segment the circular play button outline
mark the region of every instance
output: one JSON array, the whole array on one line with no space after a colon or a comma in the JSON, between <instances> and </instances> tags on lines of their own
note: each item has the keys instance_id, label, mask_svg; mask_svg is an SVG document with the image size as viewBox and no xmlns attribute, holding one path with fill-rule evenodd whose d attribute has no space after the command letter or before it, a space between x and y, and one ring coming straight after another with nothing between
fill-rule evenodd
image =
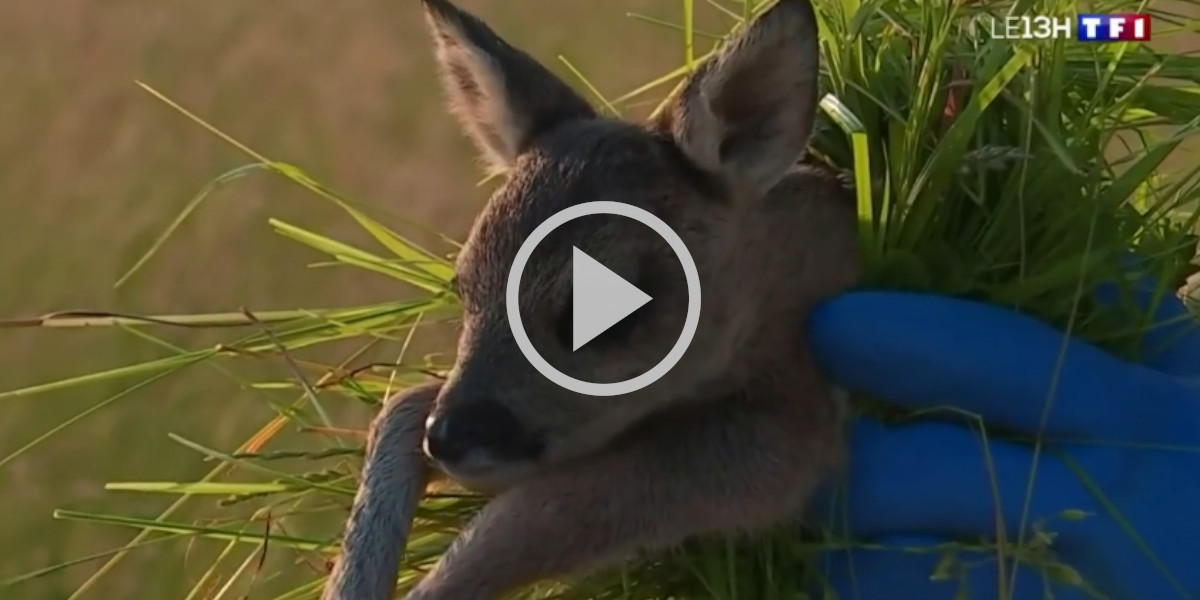
<instances>
[{"instance_id":1,"label":"circular play button outline","mask_svg":"<svg viewBox=\"0 0 1200 600\"><path fill-rule=\"evenodd\" d=\"M613 201L593 201L572 206L555 214L536 227L519 249L513 261L507 282L506 299L509 326L522 353L537 371L559 386L581 394L596 396L614 396L626 394L642 389L660 378L676 365L688 348L697 330L700 311L701 291L699 274L695 263L682 239L663 221L648 211L629 204ZM534 250L553 230L574 219L595 214L607 214L627 217L651 228L669 244L683 267L688 290L688 304L684 324L679 338L664 358L647 372L624 381L608 383L589 382L574 378L556 369L537 352L530 340L521 321L519 305L519 286L522 274Z\"/></svg>"}]
</instances>

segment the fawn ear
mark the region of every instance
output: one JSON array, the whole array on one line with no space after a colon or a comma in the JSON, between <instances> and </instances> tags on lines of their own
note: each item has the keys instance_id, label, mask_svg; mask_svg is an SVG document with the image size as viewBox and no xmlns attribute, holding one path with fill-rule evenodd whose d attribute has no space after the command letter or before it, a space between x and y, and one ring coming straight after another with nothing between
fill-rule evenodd
<instances>
[{"instance_id":1,"label":"fawn ear","mask_svg":"<svg viewBox=\"0 0 1200 600\"><path fill-rule=\"evenodd\" d=\"M452 112L456 114L465 129L494 168L505 171L525 149L532 139L566 121L596 116L593 108L564 82L527 54L504 41L481 20L445 0L421 0L434 39L443 84L449 97Z\"/></svg>"},{"instance_id":2,"label":"fawn ear","mask_svg":"<svg viewBox=\"0 0 1200 600\"><path fill-rule=\"evenodd\" d=\"M699 167L717 174L737 189L764 195L802 156L813 128L817 99L819 60L818 26L810 0L779 0L711 59L698 66L677 97L653 126L670 134L684 153Z\"/></svg>"}]
</instances>

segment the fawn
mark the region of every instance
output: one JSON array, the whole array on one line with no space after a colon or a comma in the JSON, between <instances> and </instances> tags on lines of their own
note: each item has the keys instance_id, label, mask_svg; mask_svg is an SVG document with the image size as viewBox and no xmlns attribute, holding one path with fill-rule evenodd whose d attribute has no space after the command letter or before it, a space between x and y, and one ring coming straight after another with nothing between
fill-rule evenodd
<instances>
[{"instance_id":1,"label":"fawn","mask_svg":"<svg viewBox=\"0 0 1200 600\"><path fill-rule=\"evenodd\" d=\"M456 263L456 284L464 312L456 362L445 382L418 386L388 400L371 428L363 477L344 536L342 555L325 590L325 600L384 600L391 597L412 516L433 466L466 487L496 494L413 591L409 600L493 600L536 582L614 565L641 550L665 549L695 535L759 530L796 515L821 479L842 463L840 414L831 384L818 373L807 349L804 320L814 303L857 284L860 268L855 209L847 186L830 170L801 162L816 117L819 56L817 21L809 0L779 0L693 73L659 118L637 124L599 116L585 100L530 56L501 39L485 23L444 0L422 0L451 107L490 165L508 174L474 223ZM616 397L592 397L562 389L535 371L518 350L507 322L504 293L512 259L525 238L539 223L568 206L599 199L629 203L656 214L683 238L698 267L704 292L699 327L683 359L664 377L639 391ZM596 215L569 222L540 244L522 277L520 309L527 332L540 354L566 374L588 381L616 382L644 373L666 354L682 327L687 301L683 272L669 246L650 229L623 217ZM575 352L570 347L571 247L578 247L654 297L650 303Z\"/></svg>"}]
</instances>

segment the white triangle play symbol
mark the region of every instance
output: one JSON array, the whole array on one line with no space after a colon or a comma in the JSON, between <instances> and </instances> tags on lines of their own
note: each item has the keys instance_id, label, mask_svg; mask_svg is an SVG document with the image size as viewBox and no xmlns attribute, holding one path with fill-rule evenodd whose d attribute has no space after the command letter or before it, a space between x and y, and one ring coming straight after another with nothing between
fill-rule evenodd
<instances>
[{"instance_id":1,"label":"white triangle play symbol","mask_svg":"<svg viewBox=\"0 0 1200 600\"><path fill-rule=\"evenodd\" d=\"M573 297L572 304L572 351L578 349L650 301L651 297L577 248L573 248L572 271Z\"/></svg>"}]
</instances>

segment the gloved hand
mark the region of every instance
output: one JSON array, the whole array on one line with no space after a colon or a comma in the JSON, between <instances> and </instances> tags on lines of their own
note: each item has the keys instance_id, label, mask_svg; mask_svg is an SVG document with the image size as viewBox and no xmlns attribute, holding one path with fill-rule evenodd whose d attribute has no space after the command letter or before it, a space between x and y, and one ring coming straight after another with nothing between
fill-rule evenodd
<instances>
[{"instance_id":1,"label":"gloved hand","mask_svg":"<svg viewBox=\"0 0 1200 600\"><path fill-rule=\"evenodd\" d=\"M964 554L948 580L930 580L942 556L938 545L965 539L996 540L999 532L1016 543L1024 522L1027 541L1036 522L1055 534L1050 549L1058 560L1073 567L1098 596L1051 580L1033 566L1005 561L1006 597L1016 600L1089 598L1144 599L1200 598L1200 377L1200 330L1174 297L1164 299L1155 317L1161 324L1145 336L1143 348L1156 349L1142 364L1131 364L1026 316L984 304L916 293L855 292L830 300L813 314L811 335L818 361L837 384L915 410L953 406L980 416L988 426L988 442L968 426L950 422L890 424L864 417L854 427L844 496L815 508L837 532L886 549L849 548L825 553L825 576L840 600L1001 599L997 553ZM1040 430L1045 439L1036 462L1032 443L998 438L997 427L1031 438ZM1058 579L1070 579L1070 571L1058 570Z\"/></svg>"}]
</instances>

